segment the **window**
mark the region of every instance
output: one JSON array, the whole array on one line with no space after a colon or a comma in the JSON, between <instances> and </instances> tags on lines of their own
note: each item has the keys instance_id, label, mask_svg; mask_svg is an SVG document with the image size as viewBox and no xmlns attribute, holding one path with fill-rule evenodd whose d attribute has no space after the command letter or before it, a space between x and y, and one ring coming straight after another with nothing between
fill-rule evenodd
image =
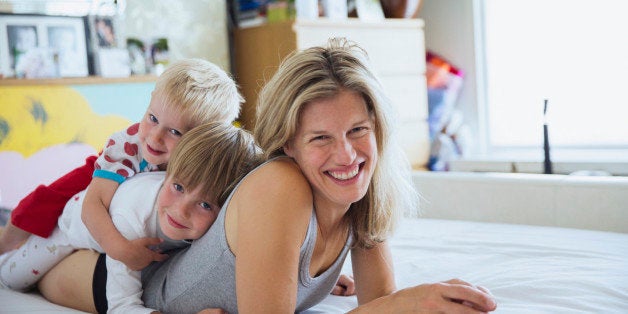
<instances>
[{"instance_id":1,"label":"window","mask_svg":"<svg viewBox=\"0 0 628 314\"><path fill-rule=\"evenodd\" d=\"M475 34L480 36L479 55L482 62L478 66L480 95L484 95L484 111L480 118L480 127L484 127L484 134L487 152L491 154L531 151L537 156L543 144L543 100L548 99L547 120L552 156L581 159L604 157L626 160L628 155L628 21L625 17L628 7L628 2L624 0L482 0L476 11L476 17L481 19L480 27Z\"/></svg>"}]
</instances>

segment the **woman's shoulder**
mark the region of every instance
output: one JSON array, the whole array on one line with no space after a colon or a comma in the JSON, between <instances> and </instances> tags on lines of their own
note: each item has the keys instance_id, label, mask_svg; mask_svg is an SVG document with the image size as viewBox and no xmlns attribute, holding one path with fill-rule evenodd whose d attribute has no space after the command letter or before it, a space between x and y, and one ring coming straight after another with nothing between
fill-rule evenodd
<instances>
[{"instance_id":1,"label":"woman's shoulder","mask_svg":"<svg viewBox=\"0 0 628 314\"><path fill-rule=\"evenodd\" d=\"M286 199L287 196L295 201L299 199L311 203L311 189L307 180L296 163L291 158L276 158L265 163L259 167L245 178L238 189L243 193L253 197L258 201L273 197L280 199Z\"/></svg>"},{"instance_id":2,"label":"woman's shoulder","mask_svg":"<svg viewBox=\"0 0 628 314\"><path fill-rule=\"evenodd\" d=\"M250 174L248 179L254 181L261 181L259 180L267 181L268 184L276 184L301 183L307 184L307 180L296 163L291 158L285 157L280 157L268 161L257 168L254 172Z\"/></svg>"}]
</instances>

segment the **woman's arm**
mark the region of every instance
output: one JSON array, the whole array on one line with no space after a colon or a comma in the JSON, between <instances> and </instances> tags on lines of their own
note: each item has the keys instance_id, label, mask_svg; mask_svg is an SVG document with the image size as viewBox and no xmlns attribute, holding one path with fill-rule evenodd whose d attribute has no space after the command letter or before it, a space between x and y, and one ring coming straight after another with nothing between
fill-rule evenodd
<instances>
[{"instance_id":1,"label":"woman's arm","mask_svg":"<svg viewBox=\"0 0 628 314\"><path fill-rule=\"evenodd\" d=\"M484 313L492 311L496 309L496 302L486 289L478 287L457 279L444 282L418 285L397 291L389 295L384 296L362 305L361 305L350 313L375 313L388 312L419 313Z\"/></svg>"},{"instance_id":2,"label":"woman's arm","mask_svg":"<svg viewBox=\"0 0 628 314\"><path fill-rule=\"evenodd\" d=\"M382 242L369 249L357 248L352 249L352 264L358 300L358 304L364 304L369 302L382 296L388 295L396 290L394 279L394 274L390 250L386 242Z\"/></svg>"},{"instance_id":3,"label":"woman's arm","mask_svg":"<svg viewBox=\"0 0 628 314\"><path fill-rule=\"evenodd\" d=\"M300 249L305 237L313 208L311 190L297 166L289 160L277 160L264 166L248 176L239 188L227 210L226 224L227 240L236 257L236 290L239 313L293 313L296 307Z\"/></svg>"},{"instance_id":4,"label":"woman's arm","mask_svg":"<svg viewBox=\"0 0 628 314\"><path fill-rule=\"evenodd\" d=\"M356 248L352 249L352 261L359 307L352 312L357 313L407 312L412 313L434 311L449 313L483 313L496 309L496 303L486 289L474 286L461 280L455 279L440 283L419 285L394 292L395 288L392 260L389 248L385 241L370 249Z\"/></svg>"}]
</instances>

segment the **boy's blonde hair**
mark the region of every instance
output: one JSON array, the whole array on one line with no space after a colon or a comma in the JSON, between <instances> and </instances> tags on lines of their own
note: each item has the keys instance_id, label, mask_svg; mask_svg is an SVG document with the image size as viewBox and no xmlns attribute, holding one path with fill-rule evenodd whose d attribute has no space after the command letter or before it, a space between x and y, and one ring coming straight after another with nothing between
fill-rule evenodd
<instances>
[{"instance_id":1,"label":"boy's blonde hair","mask_svg":"<svg viewBox=\"0 0 628 314\"><path fill-rule=\"evenodd\" d=\"M375 125L374 131L378 150L378 161L366 195L360 200L352 204L347 214L355 234L358 247L370 247L386 238L393 229L398 214L406 210L417 210L418 196L412 185L410 167L404 153L395 140L393 114L390 100L385 96L381 84L370 70L365 51L355 44L345 39L330 39L326 47L316 47L293 53L284 60L275 74L260 92L258 100L257 117L254 134L258 144L263 150L266 158L284 155L283 147L296 133L301 112L308 103L336 96L343 90L355 91L362 96Z\"/></svg>"},{"instance_id":2,"label":"boy's blonde hair","mask_svg":"<svg viewBox=\"0 0 628 314\"><path fill-rule=\"evenodd\" d=\"M260 163L261 157L259 149L255 144L252 135L246 131L236 127L229 123L211 122L196 127L184 134L181 140L174 150L167 168L167 179L171 179L184 185L187 190L194 190L200 186L202 194L209 197L211 201L216 201L220 207L242 177Z\"/></svg>"},{"instance_id":3,"label":"boy's blonde hair","mask_svg":"<svg viewBox=\"0 0 628 314\"><path fill-rule=\"evenodd\" d=\"M173 106L179 111L190 119L192 126L212 121L231 122L237 118L240 110L240 105L245 101L238 91L237 86L231 77L219 67L208 61L196 58L181 60L173 63L158 77L154 92L164 98L165 103Z\"/></svg>"}]
</instances>

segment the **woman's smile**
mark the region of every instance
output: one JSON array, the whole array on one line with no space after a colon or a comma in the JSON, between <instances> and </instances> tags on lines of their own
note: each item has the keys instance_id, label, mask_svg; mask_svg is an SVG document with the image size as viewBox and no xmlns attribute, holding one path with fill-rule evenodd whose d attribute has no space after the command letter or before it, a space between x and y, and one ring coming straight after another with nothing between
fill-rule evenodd
<instances>
[{"instance_id":1,"label":"woman's smile","mask_svg":"<svg viewBox=\"0 0 628 314\"><path fill-rule=\"evenodd\" d=\"M315 198L326 203L332 203L337 207L347 209L351 203L358 201L365 195L368 189L378 157L373 123L364 98L358 93L342 89L338 94L332 97L313 101L305 106L301 113L299 126L293 138L284 148L287 155L294 158L313 188ZM324 120L320 117L329 117Z\"/></svg>"},{"instance_id":2,"label":"woman's smile","mask_svg":"<svg viewBox=\"0 0 628 314\"><path fill-rule=\"evenodd\" d=\"M356 178L356 177L359 173L361 166L365 163L361 163L344 170L330 170L326 171L326 173L335 179L341 181L346 181L351 180Z\"/></svg>"}]
</instances>

